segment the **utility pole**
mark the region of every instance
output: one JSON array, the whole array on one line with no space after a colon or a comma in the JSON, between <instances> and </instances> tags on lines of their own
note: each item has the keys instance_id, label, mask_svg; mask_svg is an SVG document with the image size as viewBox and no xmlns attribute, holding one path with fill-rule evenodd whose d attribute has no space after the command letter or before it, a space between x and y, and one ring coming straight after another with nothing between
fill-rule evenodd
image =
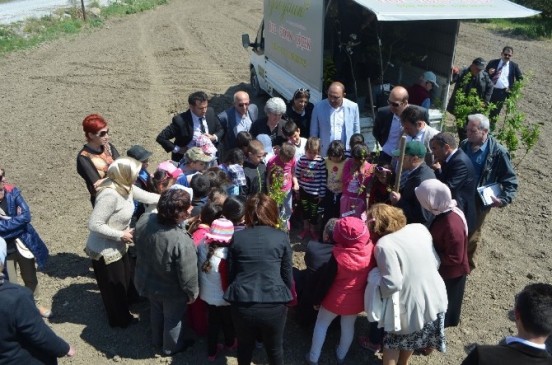
<instances>
[{"instance_id":1,"label":"utility pole","mask_svg":"<svg viewBox=\"0 0 552 365\"><path fill-rule=\"evenodd\" d=\"M86 16L85 7L84 0L81 0L82 13L83 15L83 20L86 21Z\"/></svg>"}]
</instances>

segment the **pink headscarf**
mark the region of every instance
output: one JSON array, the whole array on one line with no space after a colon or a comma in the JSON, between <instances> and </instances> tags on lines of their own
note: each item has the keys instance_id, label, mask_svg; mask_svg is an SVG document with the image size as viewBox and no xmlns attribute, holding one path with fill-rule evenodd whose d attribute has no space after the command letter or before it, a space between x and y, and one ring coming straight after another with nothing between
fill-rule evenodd
<instances>
[{"instance_id":1,"label":"pink headscarf","mask_svg":"<svg viewBox=\"0 0 552 365\"><path fill-rule=\"evenodd\" d=\"M456 200L452 199L451 192L448 186L436 179L431 179L423 181L415 190L415 193L418 200L423 208L431 212L432 214L437 215L452 211L461 217L462 221L463 221L466 234L467 234L467 223L464 214L457 206Z\"/></svg>"}]
</instances>

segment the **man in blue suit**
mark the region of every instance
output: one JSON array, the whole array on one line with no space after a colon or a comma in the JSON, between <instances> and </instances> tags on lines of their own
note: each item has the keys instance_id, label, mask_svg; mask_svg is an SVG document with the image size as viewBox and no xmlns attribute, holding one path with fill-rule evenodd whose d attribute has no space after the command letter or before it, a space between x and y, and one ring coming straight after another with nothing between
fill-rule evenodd
<instances>
[{"instance_id":1,"label":"man in blue suit","mask_svg":"<svg viewBox=\"0 0 552 365\"><path fill-rule=\"evenodd\" d=\"M236 137L238 133L244 131L249 133L252 123L256 121L258 117L258 109L256 105L250 103L250 98L247 92L243 91L239 91L234 94L233 106L217 115L225 132L221 148L219 148L219 153L220 161L223 162L225 152L236 147Z\"/></svg>"},{"instance_id":2,"label":"man in blue suit","mask_svg":"<svg viewBox=\"0 0 552 365\"><path fill-rule=\"evenodd\" d=\"M335 140L341 140L346 147L351 136L356 133L360 133L359 109L357 104L345 98L345 88L343 84L339 82L333 82L327 90L328 98L320 101L315 106L312 115L310 131L310 136L320 138L321 142L321 154L325 156L330 143Z\"/></svg>"}]
</instances>

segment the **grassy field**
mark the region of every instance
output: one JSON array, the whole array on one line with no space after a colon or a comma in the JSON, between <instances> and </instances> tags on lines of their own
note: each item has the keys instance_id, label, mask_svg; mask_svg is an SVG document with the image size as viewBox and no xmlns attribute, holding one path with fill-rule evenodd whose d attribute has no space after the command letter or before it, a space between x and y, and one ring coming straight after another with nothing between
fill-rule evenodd
<instances>
[{"instance_id":1,"label":"grassy field","mask_svg":"<svg viewBox=\"0 0 552 365\"><path fill-rule=\"evenodd\" d=\"M0 55L4 54L8 52L30 48L42 43L56 39L63 36L77 33L84 30L89 30L103 25L104 20L113 17L119 17L152 9L159 5L167 4L168 0L123 0L101 8L101 16L97 18L93 18L89 13L86 22L83 19L80 3L72 7L57 10L51 15L44 16L40 18L30 18L24 21L14 23L7 25L0 25ZM0 0L0 2L7 2L12 0ZM91 4L91 6L100 7L96 4Z\"/></svg>"},{"instance_id":2,"label":"grassy field","mask_svg":"<svg viewBox=\"0 0 552 365\"><path fill-rule=\"evenodd\" d=\"M476 22L484 24L489 29L490 29L506 33L511 35L522 36L532 39L548 39L552 38L552 19L535 16L536 17L513 19L493 19L477 20Z\"/></svg>"}]
</instances>

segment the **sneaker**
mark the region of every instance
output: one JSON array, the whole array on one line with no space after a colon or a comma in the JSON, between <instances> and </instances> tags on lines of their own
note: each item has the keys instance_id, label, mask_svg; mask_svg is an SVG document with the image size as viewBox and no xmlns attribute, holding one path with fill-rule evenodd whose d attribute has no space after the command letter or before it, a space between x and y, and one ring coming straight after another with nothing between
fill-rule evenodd
<instances>
[{"instance_id":1,"label":"sneaker","mask_svg":"<svg viewBox=\"0 0 552 365\"><path fill-rule=\"evenodd\" d=\"M215 361L216 358L220 351L222 350L223 346L222 344L217 344L217 346L216 353L214 355L210 356L208 356L208 361L212 362Z\"/></svg>"},{"instance_id":2,"label":"sneaker","mask_svg":"<svg viewBox=\"0 0 552 365\"><path fill-rule=\"evenodd\" d=\"M302 240L304 239L309 232L309 229L304 229L299 235L298 233L298 238Z\"/></svg>"},{"instance_id":3,"label":"sneaker","mask_svg":"<svg viewBox=\"0 0 552 365\"><path fill-rule=\"evenodd\" d=\"M381 346L377 344L372 344L367 336L359 336L358 338L359 344L362 348L367 349L375 353L380 352L381 350Z\"/></svg>"},{"instance_id":4,"label":"sneaker","mask_svg":"<svg viewBox=\"0 0 552 365\"><path fill-rule=\"evenodd\" d=\"M225 346L225 349L230 351L234 351L236 350L238 345L237 340L237 338L235 338L233 344L230 346Z\"/></svg>"},{"instance_id":5,"label":"sneaker","mask_svg":"<svg viewBox=\"0 0 552 365\"><path fill-rule=\"evenodd\" d=\"M320 240L318 235L314 230L310 230L310 235L314 241L318 241Z\"/></svg>"}]
</instances>

